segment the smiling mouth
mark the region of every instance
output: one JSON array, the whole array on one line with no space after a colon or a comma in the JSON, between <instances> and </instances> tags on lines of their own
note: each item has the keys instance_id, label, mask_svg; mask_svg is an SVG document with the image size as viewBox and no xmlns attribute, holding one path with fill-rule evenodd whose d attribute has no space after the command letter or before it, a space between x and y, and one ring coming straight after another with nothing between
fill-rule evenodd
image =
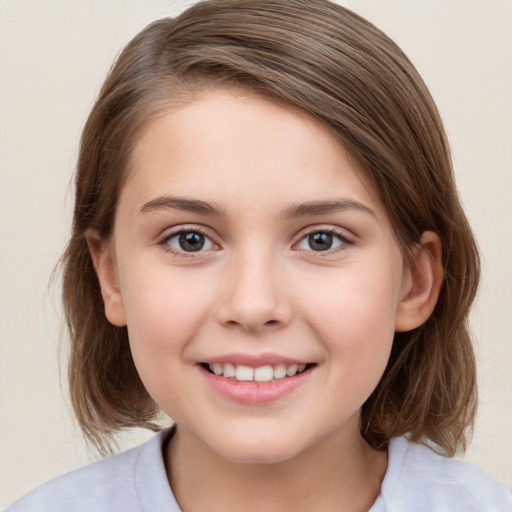
<instances>
[{"instance_id":1,"label":"smiling mouth","mask_svg":"<svg viewBox=\"0 0 512 512\"><path fill-rule=\"evenodd\" d=\"M214 375L242 382L269 382L293 377L307 371L315 365L313 364L295 364L287 365L283 364L271 365L266 365L254 367L243 365L237 365L230 363L201 363L201 366L210 373Z\"/></svg>"}]
</instances>

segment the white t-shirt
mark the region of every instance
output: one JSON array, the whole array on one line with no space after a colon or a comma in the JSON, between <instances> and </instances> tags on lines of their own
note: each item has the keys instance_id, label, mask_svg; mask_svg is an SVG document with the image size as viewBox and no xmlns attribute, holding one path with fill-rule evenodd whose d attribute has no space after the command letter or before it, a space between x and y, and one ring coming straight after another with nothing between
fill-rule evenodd
<instances>
[{"instance_id":1,"label":"white t-shirt","mask_svg":"<svg viewBox=\"0 0 512 512\"><path fill-rule=\"evenodd\" d=\"M180 512L166 476L161 447L167 431L163 431L143 445L105 459L57 478L41 486L10 506L5 512ZM396 438L390 442L388 467L382 486L380 495L369 512L512 512L512 492L472 465L463 461L439 456L427 447L411 443L403 438Z\"/></svg>"}]
</instances>

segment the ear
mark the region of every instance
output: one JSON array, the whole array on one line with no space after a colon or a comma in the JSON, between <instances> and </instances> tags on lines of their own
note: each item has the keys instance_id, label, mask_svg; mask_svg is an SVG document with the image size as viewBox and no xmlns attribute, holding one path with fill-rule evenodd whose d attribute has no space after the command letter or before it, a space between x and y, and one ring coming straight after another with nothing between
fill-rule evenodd
<instances>
[{"instance_id":1,"label":"ear","mask_svg":"<svg viewBox=\"0 0 512 512\"><path fill-rule=\"evenodd\" d=\"M115 261L111 249L100 236L96 230L90 228L86 231L85 235L94 266L99 282L102 296L105 308L105 314L110 323L116 326L121 327L126 325L126 317L121 292L118 286Z\"/></svg>"},{"instance_id":2,"label":"ear","mask_svg":"<svg viewBox=\"0 0 512 512\"><path fill-rule=\"evenodd\" d=\"M395 322L395 331L400 332L410 331L422 325L432 314L438 299L443 279L442 250L441 240L437 234L431 231L425 231L422 236L419 245L414 248L412 261L408 265L405 271L403 295L399 305Z\"/></svg>"}]
</instances>

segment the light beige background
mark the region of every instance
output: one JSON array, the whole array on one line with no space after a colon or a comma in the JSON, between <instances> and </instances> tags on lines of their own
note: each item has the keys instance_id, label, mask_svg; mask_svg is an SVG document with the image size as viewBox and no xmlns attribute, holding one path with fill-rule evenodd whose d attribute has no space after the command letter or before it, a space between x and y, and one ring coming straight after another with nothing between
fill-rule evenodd
<instances>
[{"instance_id":1,"label":"light beige background","mask_svg":"<svg viewBox=\"0 0 512 512\"><path fill-rule=\"evenodd\" d=\"M60 322L58 290L48 290L49 277L64 245L70 223L71 197L69 184L76 157L79 133L102 81L116 54L139 29L158 17L174 14L192 2L163 0L0 0L0 508L41 482L91 460L68 410L64 379L60 380L58 363ZM481 405L474 442L466 457L512 488L512 397L512 0L348 0L343 3L377 24L401 45L423 74L441 110L453 148L455 166L462 198L477 234L484 258L484 279L473 321L478 344L481 390ZM145 438L142 432L123 437L123 447Z\"/></svg>"}]
</instances>

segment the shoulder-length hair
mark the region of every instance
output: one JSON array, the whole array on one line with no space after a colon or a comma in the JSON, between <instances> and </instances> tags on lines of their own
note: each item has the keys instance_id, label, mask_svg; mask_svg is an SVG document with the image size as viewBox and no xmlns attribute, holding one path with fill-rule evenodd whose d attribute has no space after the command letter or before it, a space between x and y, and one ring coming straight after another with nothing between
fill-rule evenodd
<instances>
[{"instance_id":1,"label":"shoulder-length hair","mask_svg":"<svg viewBox=\"0 0 512 512\"><path fill-rule=\"evenodd\" d=\"M177 17L155 21L136 36L121 53L106 80L83 131L76 175L76 193L72 234L63 258L63 298L71 342L69 373L72 404L84 434L102 451L108 450L114 432L134 425L157 429L158 408L142 385L130 354L127 330L109 324L104 314L102 298L84 233L93 226L105 240L112 234L117 202L135 141L143 126L174 103L192 100L195 93L210 87L237 87L298 107L324 124L357 161L365 176L380 192L405 259L426 229L439 234L443 247L444 282L434 313L422 326L410 332L396 333L390 360L381 381L362 408L361 434L373 448L384 449L391 437L404 435L413 441L430 441L450 455L465 447L476 409L475 359L467 326L467 314L476 292L479 276L479 259L475 241L457 196L447 140L437 108L423 80L403 52L381 31L351 11L325 0L209 0L200 2Z\"/></svg>"}]
</instances>

